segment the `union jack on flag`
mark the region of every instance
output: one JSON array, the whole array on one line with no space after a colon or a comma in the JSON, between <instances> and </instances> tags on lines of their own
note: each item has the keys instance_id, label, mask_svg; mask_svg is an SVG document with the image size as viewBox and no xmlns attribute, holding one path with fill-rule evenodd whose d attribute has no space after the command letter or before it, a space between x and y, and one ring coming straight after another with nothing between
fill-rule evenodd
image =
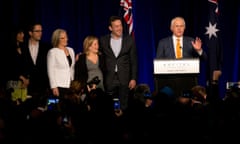
<instances>
[{"instance_id":1,"label":"union jack on flag","mask_svg":"<svg viewBox=\"0 0 240 144\"><path fill-rule=\"evenodd\" d=\"M127 25L128 33L129 35L133 35L133 22L132 7L132 0L120 0L120 6L122 7L123 11L123 15L124 21L125 21Z\"/></svg>"}]
</instances>

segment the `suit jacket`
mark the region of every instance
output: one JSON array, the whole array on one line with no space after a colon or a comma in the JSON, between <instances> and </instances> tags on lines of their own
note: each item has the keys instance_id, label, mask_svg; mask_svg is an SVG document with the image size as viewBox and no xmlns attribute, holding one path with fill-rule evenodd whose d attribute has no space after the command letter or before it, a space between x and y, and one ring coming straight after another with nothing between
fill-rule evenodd
<instances>
[{"instance_id":1,"label":"suit jacket","mask_svg":"<svg viewBox=\"0 0 240 144\"><path fill-rule=\"evenodd\" d=\"M157 50L156 58L167 59L176 59L175 54L173 42L173 38L170 36L168 37L163 39L159 41L158 45ZM183 45L182 49L183 53L183 58L198 58L206 60L207 59L207 55L204 50L201 56L197 53L193 47L191 42L195 40L194 39L190 37L184 36L183 39Z\"/></svg>"},{"instance_id":2,"label":"suit jacket","mask_svg":"<svg viewBox=\"0 0 240 144\"><path fill-rule=\"evenodd\" d=\"M111 35L109 34L100 38L99 42L100 44L100 50L102 53L104 58L105 66L103 73L104 75L104 79L106 86L111 85L115 74L115 67L117 64L118 68L118 69L117 73L121 84L125 85L129 85L128 84L131 79L137 80L137 57L136 46L134 40L131 36L127 35L123 35L122 40L122 44L120 52L118 56L116 58L110 44L110 41Z\"/></svg>"},{"instance_id":3,"label":"suit jacket","mask_svg":"<svg viewBox=\"0 0 240 144\"><path fill-rule=\"evenodd\" d=\"M24 45L22 51L24 62L29 76L30 82L28 89L29 87L29 91L30 95L32 92L35 93L41 92L42 94L43 90L45 93L46 88L50 87L49 86L49 83L47 73L47 65L46 61L47 53L50 48L50 44L44 43L40 41L39 44L39 48L36 61L36 64L34 64L33 60L30 53L28 40Z\"/></svg>"},{"instance_id":4,"label":"suit jacket","mask_svg":"<svg viewBox=\"0 0 240 144\"><path fill-rule=\"evenodd\" d=\"M72 61L72 63L69 67L69 63L67 58L63 50L61 50L58 48L53 48L50 50L49 51L47 57L47 68L49 79L51 89L52 88L60 87L65 88L69 88L70 86L71 80L75 79L74 78L74 72L75 58L75 54L73 49L69 47L67 47L70 56Z\"/></svg>"}]
</instances>

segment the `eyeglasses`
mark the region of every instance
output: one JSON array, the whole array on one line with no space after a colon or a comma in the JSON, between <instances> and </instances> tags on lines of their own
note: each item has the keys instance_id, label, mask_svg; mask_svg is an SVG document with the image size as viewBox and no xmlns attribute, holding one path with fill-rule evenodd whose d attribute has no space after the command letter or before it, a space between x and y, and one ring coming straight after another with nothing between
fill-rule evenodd
<instances>
[{"instance_id":1,"label":"eyeglasses","mask_svg":"<svg viewBox=\"0 0 240 144\"><path fill-rule=\"evenodd\" d=\"M42 30L33 30L33 32L42 32Z\"/></svg>"}]
</instances>

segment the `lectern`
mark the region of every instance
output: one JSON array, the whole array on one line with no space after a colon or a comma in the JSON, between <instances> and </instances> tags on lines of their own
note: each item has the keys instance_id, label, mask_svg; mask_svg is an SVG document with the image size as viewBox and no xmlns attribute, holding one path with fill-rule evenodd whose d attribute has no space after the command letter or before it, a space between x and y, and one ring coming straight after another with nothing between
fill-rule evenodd
<instances>
[{"instance_id":1,"label":"lectern","mask_svg":"<svg viewBox=\"0 0 240 144\"><path fill-rule=\"evenodd\" d=\"M171 88L174 92L175 96L177 97L182 95L184 91L188 91L189 90L194 86L198 84L198 79L197 79L200 72L200 61L197 57L193 59L154 59L153 64L154 62L154 75L155 91L158 92L162 88L166 86Z\"/></svg>"}]
</instances>

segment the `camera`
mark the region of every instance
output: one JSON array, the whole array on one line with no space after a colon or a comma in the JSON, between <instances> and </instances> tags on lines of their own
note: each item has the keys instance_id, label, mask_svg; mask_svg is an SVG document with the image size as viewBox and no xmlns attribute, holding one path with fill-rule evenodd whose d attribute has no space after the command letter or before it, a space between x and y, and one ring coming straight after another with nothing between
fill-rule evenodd
<instances>
[{"instance_id":1,"label":"camera","mask_svg":"<svg viewBox=\"0 0 240 144\"><path fill-rule=\"evenodd\" d=\"M93 84L94 84L98 85L100 82L100 80L98 76L96 76L86 84L89 85L90 87L91 88Z\"/></svg>"},{"instance_id":2,"label":"camera","mask_svg":"<svg viewBox=\"0 0 240 144\"><path fill-rule=\"evenodd\" d=\"M120 109L120 102L119 98L113 98L113 101L114 111L119 111Z\"/></svg>"}]
</instances>

